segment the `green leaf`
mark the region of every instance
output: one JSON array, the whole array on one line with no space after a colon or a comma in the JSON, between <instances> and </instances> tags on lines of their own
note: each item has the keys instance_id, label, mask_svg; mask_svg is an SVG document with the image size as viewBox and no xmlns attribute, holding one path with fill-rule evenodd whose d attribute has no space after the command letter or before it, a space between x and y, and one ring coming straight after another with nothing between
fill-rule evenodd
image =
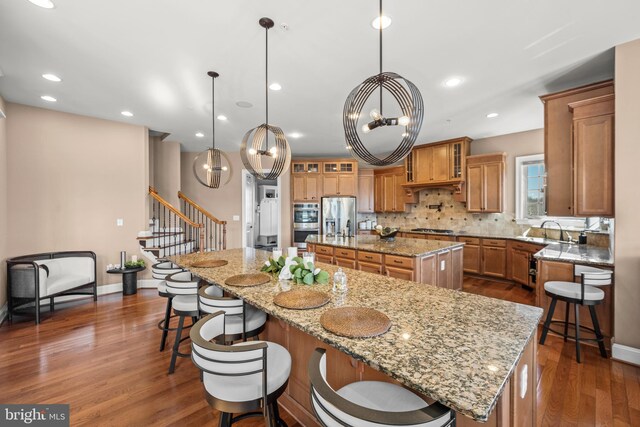
<instances>
[{"instance_id":1,"label":"green leaf","mask_svg":"<svg viewBox=\"0 0 640 427\"><path fill-rule=\"evenodd\" d=\"M314 281L314 277L312 273L310 272L304 276L303 282L308 285L312 285Z\"/></svg>"},{"instance_id":2,"label":"green leaf","mask_svg":"<svg viewBox=\"0 0 640 427\"><path fill-rule=\"evenodd\" d=\"M329 279L329 273L326 271L320 271L315 277L316 282L320 284L324 284L328 283Z\"/></svg>"},{"instance_id":3,"label":"green leaf","mask_svg":"<svg viewBox=\"0 0 640 427\"><path fill-rule=\"evenodd\" d=\"M301 264L303 261L301 257L294 257L292 260L298 264Z\"/></svg>"},{"instance_id":4,"label":"green leaf","mask_svg":"<svg viewBox=\"0 0 640 427\"><path fill-rule=\"evenodd\" d=\"M294 275L296 278L300 278L302 277L303 269L298 267L295 271Z\"/></svg>"},{"instance_id":5,"label":"green leaf","mask_svg":"<svg viewBox=\"0 0 640 427\"><path fill-rule=\"evenodd\" d=\"M285 265L285 261L286 262L284 257L282 256L281 255L278 259L277 263L282 267Z\"/></svg>"},{"instance_id":6,"label":"green leaf","mask_svg":"<svg viewBox=\"0 0 640 427\"><path fill-rule=\"evenodd\" d=\"M292 265L288 267L290 268L289 269L292 274L293 274L298 267L297 265Z\"/></svg>"}]
</instances>

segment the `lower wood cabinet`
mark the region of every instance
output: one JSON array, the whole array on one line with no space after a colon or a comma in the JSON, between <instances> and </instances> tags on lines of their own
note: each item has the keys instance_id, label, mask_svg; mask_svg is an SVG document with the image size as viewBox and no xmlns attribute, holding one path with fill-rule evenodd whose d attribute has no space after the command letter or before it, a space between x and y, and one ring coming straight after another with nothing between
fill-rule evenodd
<instances>
[{"instance_id":1,"label":"lower wood cabinet","mask_svg":"<svg viewBox=\"0 0 640 427\"><path fill-rule=\"evenodd\" d=\"M347 268L356 269L356 261L353 259L347 259L335 257L334 260L334 264L340 267L345 267Z\"/></svg>"},{"instance_id":2,"label":"lower wood cabinet","mask_svg":"<svg viewBox=\"0 0 640 427\"><path fill-rule=\"evenodd\" d=\"M316 261L319 262L329 264L333 264L333 256L324 255L317 253L316 254Z\"/></svg>"},{"instance_id":3,"label":"lower wood cabinet","mask_svg":"<svg viewBox=\"0 0 640 427\"><path fill-rule=\"evenodd\" d=\"M529 262L530 256L529 252L524 251L516 249L512 249L511 254L511 278L514 282L519 283L525 285L529 285Z\"/></svg>"},{"instance_id":4,"label":"lower wood cabinet","mask_svg":"<svg viewBox=\"0 0 640 427\"><path fill-rule=\"evenodd\" d=\"M482 247L482 274L488 276L502 278L506 278L506 269L507 249L503 247L483 246Z\"/></svg>"},{"instance_id":5,"label":"lower wood cabinet","mask_svg":"<svg viewBox=\"0 0 640 427\"><path fill-rule=\"evenodd\" d=\"M414 272L415 271L401 268L385 266L385 272L387 276L400 279L409 280L414 281Z\"/></svg>"},{"instance_id":6,"label":"lower wood cabinet","mask_svg":"<svg viewBox=\"0 0 640 427\"><path fill-rule=\"evenodd\" d=\"M358 261L357 266L356 268L361 271L378 274L383 274L383 266L380 264L371 263L360 261Z\"/></svg>"}]
</instances>

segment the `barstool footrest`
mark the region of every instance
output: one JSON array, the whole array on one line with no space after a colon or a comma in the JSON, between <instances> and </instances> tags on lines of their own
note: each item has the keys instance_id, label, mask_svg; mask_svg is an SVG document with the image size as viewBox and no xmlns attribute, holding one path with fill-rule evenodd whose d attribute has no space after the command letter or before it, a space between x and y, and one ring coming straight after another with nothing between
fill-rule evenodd
<instances>
[{"instance_id":1,"label":"barstool footrest","mask_svg":"<svg viewBox=\"0 0 640 427\"><path fill-rule=\"evenodd\" d=\"M164 318L160 320L157 325L158 329L163 330L165 330L164 322L165 322L165 320ZM173 331L177 330L177 327L172 327L174 328L169 327L167 328L166 329L168 331ZM170 319L178 317L177 315L172 315L171 314Z\"/></svg>"},{"instance_id":2,"label":"barstool footrest","mask_svg":"<svg viewBox=\"0 0 640 427\"><path fill-rule=\"evenodd\" d=\"M546 330L560 336L565 337L564 331L560 332L550 327ZM594 329L586 326L580 325L580 329L594 334L595 335L596 333ZM591 338L586 338L580 337L580 341L602 341L605 339ZM554 324L560 324L564 325L566 322L558 320L554 320L549 323ZM575 322L570 322L567 324L571 326L575 329ZM575 340L576 336L567 335L567 337Z\"/></svg>"}]
</instances>

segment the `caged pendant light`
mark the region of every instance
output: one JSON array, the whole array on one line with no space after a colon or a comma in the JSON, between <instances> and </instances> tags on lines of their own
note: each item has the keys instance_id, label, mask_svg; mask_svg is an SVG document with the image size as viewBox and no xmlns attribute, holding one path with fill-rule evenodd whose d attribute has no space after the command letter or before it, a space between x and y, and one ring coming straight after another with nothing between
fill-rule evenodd
<instances>
[{"instance_id":1,"label":"caged pendant light","mask_svg":"<svg viewBox=\"0 0 640 427\"><path fill-rule=\"evenodd\" d=\"M210 70L207 74L212 78L212 148L202 152L194 159L193 166L193 171L196 178L202 185L215 189L225 185L230 181L232 173L230 160L225 153L215 148L215 79L220 75L216 72ZM223 175L227 176L223 183ZM223 160L227 164L223 165Z\"/></svg>"},{"instance_id":2,"label":"caged pendant light","mask_svg":"<svg viewBox=\"0 0 640 427\"><path fill-rule=\"evenodd\" d=\"M240 153L242 161L246 169L253 175L260 179L268 180L272 180L277 178L290 167L291 153L289 145L281 128L269 124L268 81L268 30L274 26L274 22L269 18L260 18L259 25L265 29L266 54L265 69L265 99L266 111L265 122L259 126L250 130L244 135L241 146ZM269 133L273 133L274 141L273 145L269 148ZM263 165L263 160L267 161L267 165ZM264 168L270 164L270 169Z\"/></svg>"},{"instance_id":3,"label":"caged pendant light","mask_svg":"<svg viewBox=\"0 0 640 427\"><path fill-rule=\"evenodd\" d=\"M396 73L382 71L382 56L383 48L382 37L383 25L380 21L379 30L379 74L370 77L353 89L346 99L343 111L343 123L347 147L355 156L374 166L386 166L398 162L409 154L421 129L424 111L422 96L414 84ZM377 128L388 126L403 126L401 143L386 157L381 159L370 152L363 143L358 132L358 120L361 116L363 107L371 95L378 90L379 93L379 108L371 111L369 115L371 120L360 128L366 134ZM402 116L395 118L391 118L383 116L383 107L382 102L383 90L389 92L397 102L402 112ZM379 19L382 20L382 0L379 0Z\"/></svg>"}]
</instances>

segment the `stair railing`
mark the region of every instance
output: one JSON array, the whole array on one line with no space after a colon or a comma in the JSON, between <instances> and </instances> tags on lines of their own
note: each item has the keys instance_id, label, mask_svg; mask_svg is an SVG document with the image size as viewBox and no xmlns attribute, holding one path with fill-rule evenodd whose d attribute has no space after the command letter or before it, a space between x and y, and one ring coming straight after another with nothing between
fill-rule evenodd
<instances>
[{"instance_id":1,"label":"stair railing","mask_svg":"<svg viewBox=\"0 0 640 427\"><path fill-rule=\"evenodd\" d=\"M205 225L201 222L194 221L180 211L159 195L155 188L149 186L149 194L151 197L151 207L154 223L153 228L154 236L158 236L164 243L169 242L170 244L166 246L167 250L165 251L164 256L169 256L187 252L203 252L206 250L205 241ZM188 250L189 242L193 242L193 250ZM183 233L184 238L178 241L178 236ZM156 231L156 222L160 227Z\"/></svg>"},{"instance_id":2,"label":"stair railing","mask_svg":"<svg viewBox=\"0 0 640 427\"><path fill-rule=\"evenodd\" d=\"M226 250L226 228L227 222L217 218L183 193L179 191L178 196L180 200L182 212L194 222L200 223L204 225L203 233L205 236L205 250L208 251Z\"/></svg>"}]
</instances>

